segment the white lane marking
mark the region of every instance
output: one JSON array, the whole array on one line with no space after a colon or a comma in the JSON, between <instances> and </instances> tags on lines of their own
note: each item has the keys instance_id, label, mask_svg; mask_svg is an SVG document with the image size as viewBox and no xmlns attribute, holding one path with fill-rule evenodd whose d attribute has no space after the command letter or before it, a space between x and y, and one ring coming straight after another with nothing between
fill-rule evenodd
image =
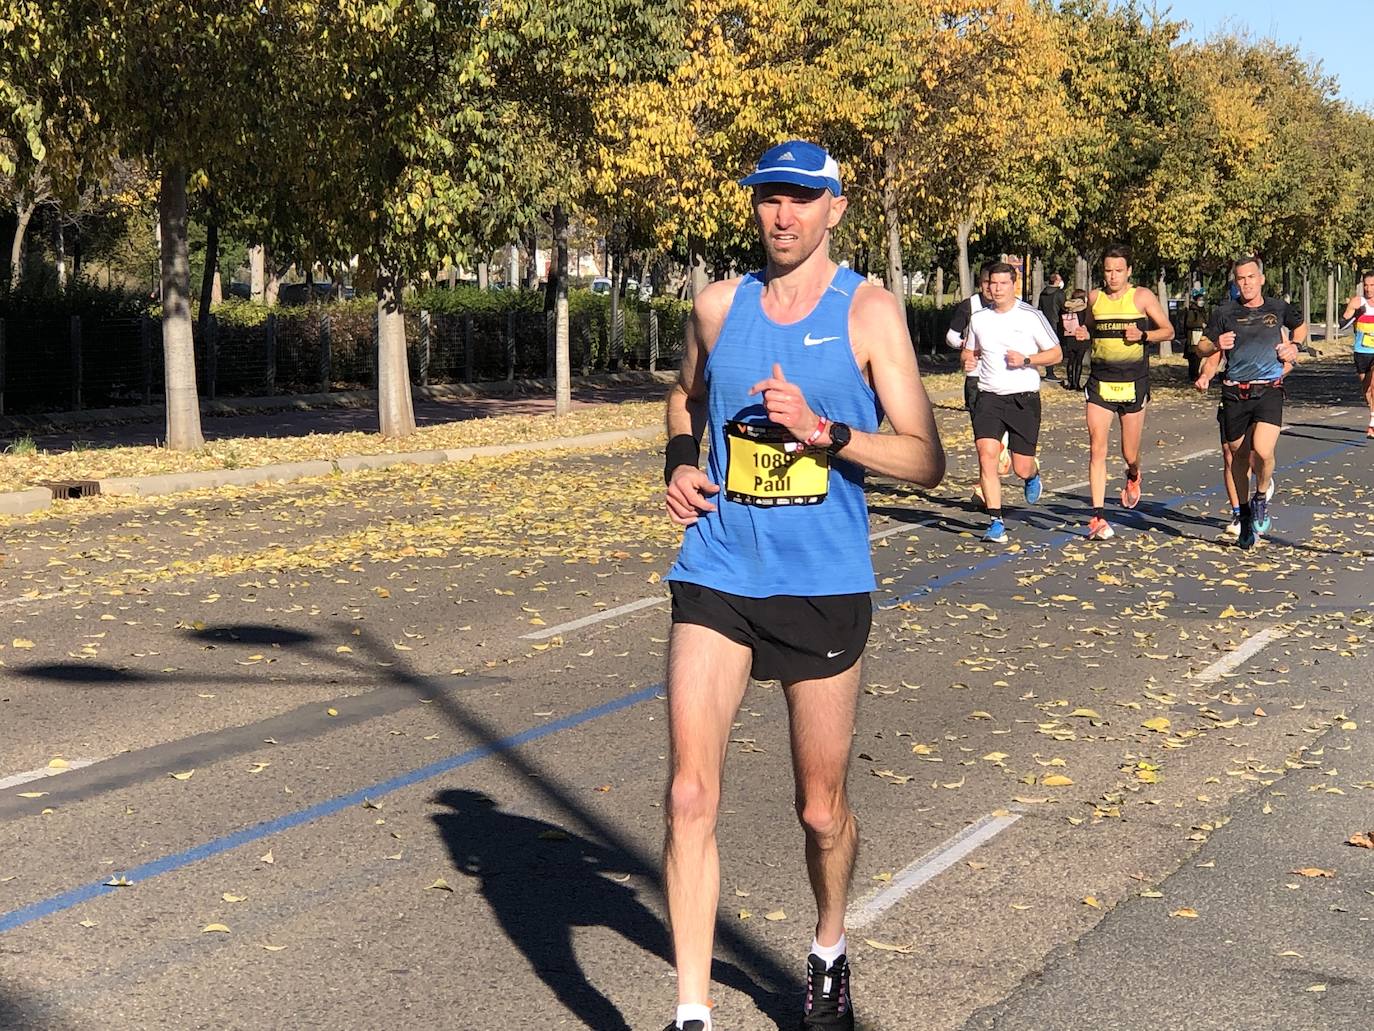
<instances>
[{"instance_id":1,"label":"white lane marking","mask_svg":"<svg viewBox=\"0 0 1374 1031\"><path fill-rule=\"evenodd\" d=\"M903 532L913 532L920 528L929 526L939 522L941 517L928 517L911 523L903 523L869 534L870 543Z\"/></svg>"},{"instance_id":2,"label":"white lane marking","mask_svg":"<svg viewBox=\"0 0 1374 1031\"><path fill-rule=\"evenodd\" d=\"M1166 468L1190 462L1207 456L1220 455L1220 446L1216 448L1199 450L1162 464L1156 468ZM1090 486L1090 480L1082 480L1067 485L1059 486L1049 490L1049 493L1064 494Z\"/></svg>"},{"instance_id":3,"label":"white lane marking","mask_svg":"<svg viewBox=\"0 0 1374 1031\"><path fill-rule=\"evenodd\" d=\"M665 596L656 596L649 598L645 598L552 627L548 627L522 635L520 639L529 639L534 640L546 638L582 628L599 622L655 605L667 602L669 598Z\"/></svg>"},{"instance_id":4,"label":"white lane marking","mask_svg":"<svg viewBox=\"0 0 1374 1031\"><path fill-rule=\"evenodd\" d=\"M97 759L87 759L85 760L69 760L67 766L62 768L55 768L45 767L16 774L0 779L0 791L72 770L92 765L103 760Z\"/></svg>"},{"instance_id":5,"label":"white lane marking","mask_svg":"<svg viewBox=\"0 0 1374 1031\"><path fill-rule=\"evenodd\" d=\"M1248 639L1236 649L1192 676L1192 680L1197 683L1206 684L1215 682L1234 670L1262 650L1269 644L1286 636L1289 628L1276 625L1261 631Z\"/></svg>"},{"instance_id":6,"label":"white lane marking","mask_svg":"<svg viewBox=\"0 0 1374 1031\"><path fill-rule=\"evenodd\" d=\"M858 930L872 922L908 894L917 889L1017 822L1023 814L1016 812L1009 812L1004 815L987 815L967 827L930 852L918 859L895 876L889 885L856 907L846 918L846 930Z\"/></svg>"}]
</instances>

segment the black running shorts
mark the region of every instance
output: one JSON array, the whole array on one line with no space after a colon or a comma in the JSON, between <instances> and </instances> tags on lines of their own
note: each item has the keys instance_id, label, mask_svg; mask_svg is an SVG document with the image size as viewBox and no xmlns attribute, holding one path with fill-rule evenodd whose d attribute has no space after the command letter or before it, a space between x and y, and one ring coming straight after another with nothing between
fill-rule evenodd
<instances>
[{"instance_id":1,"label":"black running shorts","mask_svg":"<svg viewBox=\"0 0 1374 1031\"><path fill-rule=\"evenodd\" d=\"M1240 440L1256 423L1265 423L1281 427L1283 420L1284 392L1281 386L1256 384L1245 390L1239 386L1223 384L1218 415L1223 440L1229 442Z\"/></svg>"},{"instance_id":2,"label":"black running shorts","mask_svg":"<svg viewBox=\"0 0 1374 1031\"><path fill-rule=\"evenodd\" d=\"M1107 409L1119 415L1131 414L1142 411L1150 399L1150 385L1148 376L1133 381L1104 381L1090 376L1085 391L1085 400L1090 404Z\"/></svg>"},{"instance_id":3,"label":"black running shorts","mask_svg":"<svg viewBox=\"0 0 1374 1031\"><path fill-rule=\"evenodd\" d=\"M1368 353L1354 352L1353 354L1356 372L1361 377L1366 376L1374 365L1374 353Z\"/></svg>"},{"instance_id":4,"label":"black running shorts","mask_svg":"<svg viewBox=\"0 0 1374 1031\"><path fill-rule=\"evenodd\" d=\"M975 408L979 394L979 380L977 375L965 375L964 392L964 401L966 410L971 416Z\"/></svg>"},{"instance_id":5,"label":"black running shorts","mask_svg":"<svg viewBox=\"0 0 1374 1031\"><path fill-rule=\"evenodd\" d=\"M686 582L671 581L672 622L704 626L753 651L751 674L757 680L778 680L785 684L833 677L851 668L862 656L872 624L872 604L868 593L806 597L783 595L758 598L737 595Z\"/></svg>"},{"instance_id":6,"label":"black running shorts","mask_svg":"<svg viewBox=\"0 0 1374 1031\"><path fill-rule=\"evenodd\" d=\"M1000 439L1005 432L1009 438L1009 450L1014 454L1035 456L1041 420L1041 399L1038 391L1002 395L980 391L972 416L974 439Z\"/></svg>"}]
</instances>

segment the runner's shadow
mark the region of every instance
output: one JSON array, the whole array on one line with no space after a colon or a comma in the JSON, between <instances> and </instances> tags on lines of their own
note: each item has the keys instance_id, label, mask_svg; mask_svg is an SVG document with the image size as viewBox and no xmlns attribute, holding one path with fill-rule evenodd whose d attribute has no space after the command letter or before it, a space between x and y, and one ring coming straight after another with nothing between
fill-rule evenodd
<instances>
[{"instance_id":1,"label":"runner's shadow","mask_svg":"<svg viewBox=\"0 0 1374 1031\"><path fill-rule=\"evenodd\" d=\"M652 885L658 874L629 855L543 821L502 810L496 801L478 791L455 789L440 792L432 801L448 809L431 817L450 853L455 870L480 882L480 889L500 927L564 1007L585 1026L605 1031L629 1031L630 1026L615 1004L588 980L577 958L572 941L576 927L605 927L671 966L671 940L661 921L640 899L635 889L612 878L638 878ZM755 996L758 989L734 966L716 960L712 979Z\"/></svg>"}]
</instances>

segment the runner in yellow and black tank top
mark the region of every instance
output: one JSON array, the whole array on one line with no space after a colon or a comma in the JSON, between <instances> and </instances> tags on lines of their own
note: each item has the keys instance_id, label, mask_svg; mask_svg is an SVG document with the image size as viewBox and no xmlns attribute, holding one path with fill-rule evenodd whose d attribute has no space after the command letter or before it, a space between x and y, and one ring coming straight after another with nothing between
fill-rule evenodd
<instances>
[{"instance_id":1,"label":"runner in yellow and black tank top","mask_svg":"<svg viewBox=\"0 0 1374 1031\"><path fill-rule=\"evenodd\" d=\"M1126 340L1126 327L1135 327L1143 332L1149 328L1149 321L1136 304L1136 288L1128 287L1122 296L1113 299L1103 290L1097 291L1091 309L1089 324L1091 336L1091 364L1086 399L1122 415L1142 410L1149 397L1148 355L1144 336L1135 341Z\"/></svg>"},{"instance_id":2,"label":"runner in yellow and black tank top","mask_svg":"<svg viewBox=\"0 0 1374 1031\"><path fill-rule=\"evenodd\" d=\"M1089 481L1093 510L1086 533L1090 539L1107 540L1115 534L1104 512L1107 452L1113 415L1119 419L1121 428L1121 453L1126 465L1126 482L1120 493L1122 506L1133 509L1141 498L1140 443L1149 388L1147 348L1152 339L1163 340L1172 335L1172 326L1152 291L1132 285L1130 248L1118 246L1108 249L1102 262L1103 288L1091 293L1088 326L1077 331L1079 339L1091 339L1091 368L1085 395L1090 445Z\"/></svg>"}]
</instances>

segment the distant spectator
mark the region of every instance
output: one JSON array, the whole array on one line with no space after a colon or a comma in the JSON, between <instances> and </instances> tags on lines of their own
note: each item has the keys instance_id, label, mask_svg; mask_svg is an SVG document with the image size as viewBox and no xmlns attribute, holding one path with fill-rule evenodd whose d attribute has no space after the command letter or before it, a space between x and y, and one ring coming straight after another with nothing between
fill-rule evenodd
<instances>
[{"instance_id":1,"label":"distant spectator","mask_svg":"<svg viewBox=\"0 0 1374 1031\"><path fill-rule=\"evenodd\" d=\"M1082 373L1085 358L1090 347L1090 341L1077 339L1076 332L1080 325L1085 325L1088 294L1086 290L1075 289L1063 305L1057 325L1064 354L1065 366L1064 388L1070 390L1083 391Z\"/></svg>"},{"instance_id":2,"label":"distant spectator","mask_svg":"<svg viewBox=\"0 0 1374 1031\"><path fill-rule=\"evenodd\" d=\"M1209 312L1204 299L1204 290L1200 287L1194 287L1181 319L1190 382L1199 378L1203 358L1197 353L1197 345L1208 320Z\"/></svg>"},{"instance_id":3,"label":"distant spectator","mask_svg":"<svg viewBox=\"0 0 1374 1031\"><path fill-rule=\"evenodd\" d=\"M1064 281L1061 275L1056 272L1050 274L1038 298L1038 307L1052 328L1060 326L1060 318L1065 302ZM1045 379L1056 380L1054 366L1047 366Z\"/></svg>"}]
</instances>

